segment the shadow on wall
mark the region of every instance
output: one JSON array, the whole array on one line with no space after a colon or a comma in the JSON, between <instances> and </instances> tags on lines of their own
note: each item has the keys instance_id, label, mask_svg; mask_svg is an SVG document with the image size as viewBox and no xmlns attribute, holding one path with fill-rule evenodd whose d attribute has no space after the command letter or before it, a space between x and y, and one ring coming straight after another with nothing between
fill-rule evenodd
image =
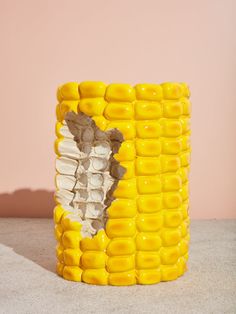
<instances>
[{"instance_id":1,"label":"shadow on wall","mask_svg":"<svg viewBox=\"0 0 236 314\"><path fill-rule=\"evenodd\" d=\"M45 190L37 190L33 191L29 189L21 189L15 191L12 193L8 193L0 194L0 217L18 217L41 218L51 218L53 215L53 210L55 203L53 197L53 192Z\"/></svg>"}]
</instances>

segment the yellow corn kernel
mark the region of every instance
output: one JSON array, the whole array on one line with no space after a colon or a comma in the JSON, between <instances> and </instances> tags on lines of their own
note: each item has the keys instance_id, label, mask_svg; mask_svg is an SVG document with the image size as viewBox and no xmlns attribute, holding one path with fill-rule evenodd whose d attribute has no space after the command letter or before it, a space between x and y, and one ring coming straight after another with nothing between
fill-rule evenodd
<instances>
[{"instance_id":1,"label":"yellow corn kernel","mask_svg":"<svg viewBox=\"0 0 236 314\"><path fill-rule=\"evenodd\" d=\"M164 229L162 232L162 238L163 242L162 242L164 246L172 246L176 245L180 242L181 238L181 232L177 229Z\"/></svg>"},{"instance_id":2,"label":"yellow corn kernel","mask_svg":"<svg viewBox=\"0 0 236 314\"><path fill-rule=\"evenodd\" d=\"M62 206L61 205L57 205L54 209L54 221L56 224L60 223L60 221L62 217L63 213L64 215L64 210Z\"/></svg>"},{"instance_id":3,"label":"yellow corn kernel","mask_svg":"<svg viewBox=\"0 0 236 314\"><path fill-rule=\"evenodd\" d=\"M189 132L190 130L190 121L189 117L183 117L183 115L180 119L180 121L182 128L182 134L185 134Z\"/></svg>"},{"instance_id":4,"label":"yellow corn kernel","mask_svg":"<svg viewBox=\"0 0 236 314\"><path fill-rule=\"evenodd\" d=\"M161 268L161 280L164 281L168 281L175 280L178 276L178 269L177 265L162 265Z\"/></svg>"},{"instance_id":5,"label":"yellow corn kernel","mask_svg":"<svg viewBox=\"0 0 236 314\"><path fill-rule=\"evenodd\" d=\"M136 265L138 269L149 269L158 268L160 265L160 258L159 253L153 252L137 252L136 257Z\"/></svg>"},{"instance_id":6,"label":"yellow corn kernel","mask_svg":"<svg viewBox=\"0 0 236 314\"><path fill-rule=\"evenodd\" d=\"M180 156L181 166L184 167L189 166L190 162L190 153L188 152L184 152L186 153L182 153Z\"/></svg>"},{"instance_id":7,"label":"yellow corn kernel","mask_svg":"<svg viewBox=\"0 0 236 314\"><path fill-rule=\"evenodd\" d=\"M159 283L161 280L161 270L159 269L147 269L143 270L138 270L137 273L137 279L139 284L152 284Z\"/></svg>"},{"instance_id":8,"label":"yellow corn kernel","mask_svg":"<svg viewBox=\"0 0 236 314\"><path fill-rule=\"evenodd\" d=\"M86 251L82 254L81 259L81 264L84 269L88 269L90 268L94 269L101 268L105 268L107 256L106 255L104 252L97 251L91 252L93 251Z\"/></svg>"},{"instance_id":9,"label":"yellow corn kernel","mask_svg":"<svg viewBox=\"0 0 236 314\"><path fill-rule=\"evenodd\" d=\"M136 249L142 251L158 251L160 248L162 244L162 240L160 236L156 233L141 232L137 234L136 239Z\"/></svg>"},{"instance_id":10,"label":"yellow corn kernel","mask_svg":"<svg viewBox=\"0 0 236 314\"><path fill-rule=\"evenodd\" d=\"M178 208L180 205L181 207L182 199L181 194L178 192L165 192L167 193L163 193L163 204L164 208L171 208L169 209Z\"/></svg>"},{"instance_id":11,"label":"yellow corn kernel","mask_svg":"<svg viewBox=\"0 0 236 314\"><path fill-rule=\"evenodd\" d=\"M127 256L113 256L108 258L107 265L107 271L111 273L116 272L120 272L127 271L131 270L135 268L135 262L134 255L129 255Z\"/></svg>"},{"instance_id":12,"label":"yellow corn kernel","mask_svg":"<svg viewBox=\"0 0 236 314\"><path fill-rule=\"evenodd\" d=\"M58 101L67 100L78 100L80 99L79 90L79 84L75 82L70 82L63 85L58 88L57 95Z\"/></svg>"},{"instance_id":13,"label":"yellow corn kernel","mask_svg":"<svg viewBox=\"0 0 236 314\"><path fill-rule=\"evenodd\" d=\"M76 266L65 266L63 270L63 278L67 279L67 280L80 282L81 281L82 269Z\"/></svg>"},{"instance_id":14,"label":"yellow corn kernel","mask_svg":"<svg viewBox=\"0 0 236 314\"><path fill-rule=\"evenodd\" d=\"M109 238L122 237L131 237L135 235L136 231L136 227L134 219L131 219L126 218L122 219L109 219L106 224L106 232Z\"/></svg>"},{"instance_id":15,"label":"yellow corn kernel","mask_svg":"<svg viewBox=\"0 0 236 314\"><path fill-rule=\"evenodd\" d=\"M139 175L153 175L160 174L161 172L161 163L160 158L148 157L137 157L136 162L136 174Z\"/></svg>"},{"instance_id":16,"label":"yellow corn kernel","mask_svg":"<svg viewBox=\"0 0 236 314\"><path fill-rule=\"evenodd\" d=\"M117 154L114 155L114 158L118 161L120 162L125 161L132 161L134 160L136 156L135 147L133 141L123 141L121 145Z\"/></svg>"},{"instance_id":17,"label":"yellow corn kernel","mask_svg":"<svg viewBox=\"0 0 236 314\"><path fill-rule=\"evenodd\" d=\"M64 261L63 252L64 249L62 245L58 244L56 248L56 255L59 261L62 262Z\"/></svg>"},{"instance_id":18,"label":"yellow corn kernel","mask_svg":"<svg viewBox=\"0 0 236 314\"><path fill-rule=\"evenodd\" d=\"M56 105L56 115L57 121L62 121L62 119L60 111L60 103Z\"/></svg>"},{"instance_id":19,"label":"yellow corn kernel","mask_svg":"<svg viewBox=\"0 0 236 314\"><path fill-rule=\"evenodd\" d=\"M138 156L149 157L159 156L161 153L161 147L162 145L160 140L150 139L136 139L136 148L137 154Z\"/></svg>"},{"instance_id":20,"label":"yellow corn kernel","mask_svg":"<svg viewBox=\"0 0 236 314\"><path fill-rule=\"evenodd\" d=\"M131 199L135 197L137 192L136 189L136 180L134 179L130 179L128 180L120 180L116 189L113 193L113 196L116 198L129 198Z\"/></svg>"},{"instance_id":21,"label":"yellow corn kernel","mask_svg":"<svg viewBox=\"0 0 236 314\"><path fill-rule=\"evenodd\" d=\"M83 282L90 283L88 284L101 285L107 285L108 283L108 274L106 270L104 269L87 269L83 271L82 278Z\"/></svg>"},{"instance_id":22,"label":"yellow corn kernel","mask_svg":"<svg viewBox=\"0 0 236 314\"><path fill-rule=\"evenodd\" d=\"M141 213L153 213L161 210L162 208L162 200L161 196L155 195L150 195L152 196L146 195L142 195L144 196L139 196L137 200L138 211Z\"/></svg>"},{"instance_id":23,"label":"yellow corn kernel","mask_svg":"<svg viewBox=\"0 0 236 314\"><path fill-rule=\"evenodd\" d=\"M63 230L60 224L56 224L54 230L54 234L57 241L60 241L61 239L61 235L62 237Z\"/></svg>"},{"instance_id":24,"label":"yellow corn kernel","mask_svg":"<svg viewBox=\"0 0 236 314\"><path fill-rule=\"evenodd\" d=\"M64 120L66 113L69 113L67 112L72 111L76 113L78 112L78 103L80 103L76 100L63 100L58 106L57 113L58 119L60 122Z\"/></svg>"},{"instance_id":25,"label":"yellow corn kernel","mask_svg":"<svg viewBox=\"0 0 236 314\"><path fill-rule=\"evenodd\" d=\"M105 109L104 115L106 119L111 120L128 120L133 119L134 115L134 111L133 107L131 103L121 102L109 102Z\"/></svg>"},{"instance_id":26,"label":"yellow corn kernel","mask_svg":"<svg viewBox=\"0 0 236 314\"><path fill-rule=\"evenodd\" d=\"M189 150L190 148L190 136L188 135L182 135L181 137L182 151Z\"/></svg>"},{"instance_id":27,"label":"yellow corn kernel","mask_svg":"<svg viewBox=\"0 0 236 314\"><path fill-rule=\"evenodd\" d=\"M135 87L137 99L155 101L161 100L163 98L163 94L161 85L153 84L137 84Z\"/></svg>"},{"instance_id":28,"label":"yellow corn kernel","mask_svg":"<svg viewBox=\"0 0 236 314\"><path fill-rule=\"evenodd\" d=\"M180 251L179 247L175 246L173 247L163 247L160 251L161 260L162 264L166 265L175 264L178 259L180 256Z\"/></svg>"},{"instance_id":29,"label":"yellow corn kernel","mask_svg":"<svg viewBox=\"0 0 236 314\"><path fill-rule=\"evenodd\" d=\"M108 86L106 90L105 99L108 101L131 101L135 100L135 91L133 87L131 85L127 84L114 84L116 83L108 85Z\"/></svg>"},{"instance_id":30,"label":"yellow corn kernel","mask_svg":"<svg viewBox=\"0 0 236 314\"><path fill-rule=\"evenodd\" d=\"M168 172L176 172L181 166L181 162L179 157L177 156L169 155L171 156L164 156L164 155L160 157L161 163L161 168L163 173Z\"/></svg>"},{"instance_id":31,"label":"yellow corn kernel","mask_svg":"<svg viewBox=\"0 0 236 314\"><path fill-rule=\"evenodd\" d=\"M63 274L64 263L63 265L63 263L57 262L56 269L57 274L60 276L64 275Z\"/></svg>"},{"instance_id":32,"label":"yellow corn kernel","mask_svg":"<svg viewBox=\"0 0 236 314\"><path fill-rule=\"evenodd\" d=\"M63 99L61 95L61 90L59 89L61 89L60 85L57 89L56 96L57 99L60 103Z\"/></svg>"},{"instance_id":33,"label":"yellow corn kernel","mask_svg":"<svg viewBox=\"0 0 236 314\"><path fill-rule=\"evenodd\" d=\"M184 184L183 185L181 190L181 194L183 201L187 200L189 196L189 189L188 182Z\"/></svg>"},{"instance_id":34,"label":"yellow corn kernel","mask_svg":"<svg viewBox=\"0 0 236 314\"><path fill-rule=\"evenodd\" d=\"M106 103L103 98L85 98L87 99L82 99L79 104L79 110L85 114L89 116L100 116L102 115L106 105Z\"/></svg>"},{"instance_id":35,"label":"yellow corn kernel","mask_svg":"<svg viewBox=\"0 0 236 314\"><path fill-rule=\"evenodd\" d=\"M135 253L135 243L133 239L131 238L116 238L111 240L107 248L107 249L106 253L110 256L125 255L131 255Z\"/></svg>"},{"instance_id":36,"label":"yellow corn kernel","mask_svg":"<svg viewBox=\"0 0 236 314\"><path fill-rule=\"evenodd\" d=\"M189 215L185 220L186 224L187 224L188 230L189 232L190 219ZM188 232L186 236L189 240L189 238L190 236Z\"/></svg>"},{"instance_id":37,"label":"yellow corn kernel","mask_svg":"<svg viewBox=\"0 0 236 314\"><path fill-rule=\"evenodd\" d=\"M190 241L190 234L188 233L185 238L187 241ZM188 253L186 253L185 256L187 259L186 254L188 257ZM189 221L189 218L188 219Z\"/></svg>"},{"instance_id":38,"label":"yellow corn kernel","mask_svg":"<svg viewBox=\"0 0 236 314\"><path fill-rule=\"evenodd\" d=\"M135 118L138 120L149 120L158 119L162 117L162 105L158 102L139 101L136 101L135 104Z\"/></svg>"},{"instance_id":39,"label":"yellow corn kernel","mask_svg":"<svg viewBox=\"0 0 236 314\"><path fill-rule=\"evenodd\" d=\"M189 207L188 203L183 203L181 207L181 211L183 216L183 219L186 219L188 216L188 207Z\"/></svg>"},{"instance_id":40,"label":"yellow corn kernel","mask_svg":"<svg viewBox=\"0 0 236 314\"><path fill-rule=\"evenodd\" d=\"M184 115L190 115L191 111L191 104L188 98L184 97L182 98L180 98L180 100L182 104L183 112Z\"/></svg>"},{"instance_id":41,"label":"yellow corn kernel","mask_svg":"<svg viewBox=\"0 0 236 314\"><path fill-rule=\"evenodd\" d=\"M105 93L106 89L106 84L105 84L102 82L97 82L85 81L81 83L80 83L79 87L80 97L83 98L87 98L100 97L104 98Z\"/></svg>"},{"instance_id":42,"label":"yellow corn kernel","mask_svg":"<svg viewBox=\"0 0 236 314\"><path fill-rule=\"evenodd\" d=\"M177 173L181 178L183 184L187 182L188 181L189 173L189 167L181 167L177 172Z\"/></svg>"},{"instance_id":43,"label":"yellow corn kernel","mask_svg":"<svg viewBox=\"0 0 236 314\"><path fill-rule=\"evenodd\" d=\"M132 285L136 284L136 275L135 271L131 270L133 271L122 272L118 273L110 273L109 276L108 280L110 285L122 286L123 285Z\"/></svg>"},{"instance_id":44,"label":"yellow corn kernel","mask_svg":"<svg viewBox=\"0 0 236 314\"><path fill-rule=\"evenodd\" d=\"M82 226L80 222L71 220L68 216L67 218L66 212L61 219L61 224L64 230L69 230L80 231Z\"/></svg>"},{"instance_id":45,"label":"yellow corn kernel","mask_svg":"<svg viewBox=\"0 0 236 314\"><path fill-rule=\"evenodd\" d=\"M102 229L98 231L98 233L92 238L82 238L82 240L80 242L80 246L82 251L105 251L106 248L109 242L109 240L104 230Z\"/></svg>"},{"instance_id":46,"label":"yellow corn kernel","mask_svg":"<svg viewBox=\"0 0 236 314\"><path fill-rule=\"evenodd\" d=\"M160 193L162 185L161 180L159 176L143 176L141 177L137 177L137 187L139 194L151 194Z\"/></svg>"},{"instance_id":47,"label":"yellow corn kernel","mask_svg":"<svg viewBox=\"0 0 236 314\"><path fill-rule=\"evenodd\" d=\"M61 132L62 127L63 129L63 124L61 122L57 122L55 126L55 132L57 137L59 138L63 138L63 134Z\"/></svg>"},{"instance_id":48,"label":"yellow corn kernel","mask_svg":"<svg viewBox=\"0 0 236 314\"><path fill-rule=\"evenodd\" d=\"M115 199L108 208L107 211L109 218L131 218L135 216L136 214L137 209L136 208L136 203L134 200L124 199Z\"/></svg>"},{"instance_id":49,"label":"yellow corn kernel","mask_svg":"<svg viewBox=\"0 0 236 314\"><path fill-rule=\"evenodd\" d=\"M133 121L126 121L128 122L122 121L111 121L108 125L106 129L107 130L111 129L116 128L121 132L125 140L130 140L135 138L136 133L135 129L135 125Z\"/></svg>"},{"instance_id":50,"label":"yellow corn kernel","mask_svg":"<svg viewBox=\"0 0 236 314\"><path fill-rule=\"evenodd\" d=\"M168 138L170 139L162 139L162 153L164 154L168 154L172 155L173 154L177 154L181 152L182 148L182 142L180 138L174 139Z\"/></svg>"},{"instance_id":51,"label":"yellow corn kernel","mask_svg":"<svg viewBox=\"0 0 236 314\"><path fill-rule=\"evenodd\" d=\"M161 84L163 91L163 95L165 99L169 99L173 100L178 99L184 96L184 88L181 84L177 83L170 83L169 82Z\"/></svg>"},{"instance_id":52,"label":"yellow corn kernel","mask_svg":"<svg viewBox=\"0 0 236 314\"><path fill-rule=\"evenodd\" d=\"M186 264L186 259L184 257L180 257L177 262L176 264L178 272L178 276L184 275L183 274L186 270L187 269Z\"/></svg>"},{"instance_id":53,"label":"yellow corn kernel","mask_svg":"<svg viewBox=\"0 0 236 314\"><path fill-rule=\"evenodd\" d=\"M186 221L183 221L179 228L179 229L181 232L182 238L183 238L187 235L188 231L188 225Z\"/></svg>"},{"instance_id":54,"label":"yellow corn kernel","mask_svg":"<svg viewBox=\"0 0 236 314\"><path fill-rule=\"evenodd\" d=\"M128 161L124 161L126 162L120 162L120 165L125 168L126 171L123 177L121 178L124 179L131 179L135 177L135 171L134 162Z\"/></svg>"},{"instance_id":55,"label":"yellow corn kernel","mask_svg":"<svg viewBox=\"0 0 236 314\"><path fill-rule=\"evenodd\" d=\"M61 141L62 143L63 138L57 138L54 143L54 150L57 155L60 156L59 148L60 146Z\"/></svg>"},{"instance_id":56,"label":"yellow corn kernel","mask_svg":"<svg viewBox=\"0 0 236 314\"><path fill-rule=\"evenodd\" d=\"M178 245L180 250L180 254L183 256L184 255L188 252L189 242L189 241L184 238L179 242L179 243Z\"/></svg>"},{"instance_id":57,"label":"yellow corn kernel","mask_svg":"<svg viewBox=\"0 0 236 314\"><path fill-rule=\"evenodd\" d=\"M97 127L101 129L103 131L105 131L107 127L108 121L102 116L95 116L91 118L94 120L94 121Z\"/></svg>"},{"instance_id":58,"label":"yellow corn kernel","mask_svg":"<svg viewBox=\"0 0 236 314\"><path fill-rule=\"evenodd\" d=\"M189 88L187 84L182 82L183 83L180 83L183 89L183 96L187 98L189 98L190 94L190 92Z\"/></svg>"},{"instance_id":59,"label":"yellow corn kernel","mask_svg":"<svg viewBox=\"0 0 236 314\"><path fill-rule=\"evenodd\" d=\"M74 231L66 231L63 233L62 240L63 246L66 248L73 248L78 249L80 246L81 235L80 232Z\"/></svg>"},{"instance_id":60,"label":"yellow corn kernel","mask_svg":"<svg viewBox=\"0 0 236 314\"><path fill-rule=\"evenodd\" d=\"M173 120L168 119L164 119L161 121L162 129L162 136L167 137L177 137L181 135L182 133L182 125L180 121L172 119Z\"/></svg>"},{"instance_id":61,"label":"yellow corn kernel","mask_svg":"<svg viewBox=\"0 0 236 314\"><path fill-rule=\"evenodd\" d=\"M147 121L143 122L140 121L136 123L137 137L147 139L157 138L161 136L161 126L159 122L155 121Z\"/></svg>"},{"instance_id":62,"label":"yellow corn kernel","mask_svg":"<svg viewBox=\"0 0 236 314\"><path fill-rule=\"evenodd\" d=\"M178 191L182 186L182 181L180 176L178 175L172 174L174 175L164 175L163 178L163 190L168 192L169 191Z\"/></svg>"},{"instance_id":63,"label":"yellow corn kernel","mask_svg":"<svg viewBox=\"0 0 236 314\"><path fill-rule=\"evenodd\" d=\"M174 227L178 227L181 223L183 219L183 215L181 211L177 210L179 211L166 211L164 214L164 223L166 227L170 227L170 228Z\"/></svg>"},{"instance_id":64,"label":"yellow corn kernel","mask_svg":"<svg viewBox=\"0 0 236 314\"><path fill-rule=\"evenodd\" d=\"M68 266L79 266L80 262L80 258L82 254L82 252L78 249L66 249L65 251L64 249L63 255L64 259L64 263Z\"/></svg>"},{"instance_id":65,"label":"yellow corn kernel","mask_svg":"<svg viewBox=\"0 0 236 314\"><path fill-rule=\"evenodd\" d=\"M156 213L154 214L139 214L137 217L136 221L138 230L144 232L154 232L160 230L163 224L163 217L162 213Z\"/></svg>"},{"instance_id":66,"label":"yellow corn kernel","mask_svg":"<svg viewBox=\"0 0 236 314\"><path fill-rule=\"evenodd\" d=\"M183 107L181 102L179 101L163 101L163 113L164 117L169 118L179 118L183 113Z\"/></svg>"},{"instance_id":67,"label":"yellow corn kernel","mask_svg":"<svg viewBox=\"0 0 236 314\"><path fill-rule=\"evenodd\" d=\"M62 118L64 119L65 114L70 111L72 111L76 113L78 112L78 107L79 101L77 100L63 100L59 105L60 113Z\"/></svg>"}]
</instances>

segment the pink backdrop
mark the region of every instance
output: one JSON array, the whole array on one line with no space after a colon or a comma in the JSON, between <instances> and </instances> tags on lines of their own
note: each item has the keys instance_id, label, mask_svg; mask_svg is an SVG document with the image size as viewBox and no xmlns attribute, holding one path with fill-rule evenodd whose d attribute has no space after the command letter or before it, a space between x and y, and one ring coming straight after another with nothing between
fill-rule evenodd
<instances>
[{"instance_id":1,"label":"pink backdrop","mask_svg":"<svg viewBox=\"0 0 236 314\"><path fill-rule=\"evenodd\" d=\"M54 186L54 155L53 148L56 98L55 92L58 85L68 81L99 80L107 82L125 82L133 84L141 82L187 81L191 87L193 108L192 129L191 213L192 218L236 218L236 173L235 169L236 153L236 109L235 64L236 47L235 34L236 25L235 20L236 1L232 0L186 0L182 1L136 0L99 0L95 1L25 0L18 1L0 0L1 9L0 18L1 53L0 66L1 101L0 108L1 123L0 192L0 210L2 216L51 216L53 207L52 194Z\"/></svg>"}]
</instances>

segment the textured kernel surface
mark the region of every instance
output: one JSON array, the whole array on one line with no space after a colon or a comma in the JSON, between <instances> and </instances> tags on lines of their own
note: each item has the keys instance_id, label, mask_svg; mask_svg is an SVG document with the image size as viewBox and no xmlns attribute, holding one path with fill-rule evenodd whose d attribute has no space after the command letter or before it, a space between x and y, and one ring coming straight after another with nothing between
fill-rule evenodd
<instances>
[{"instance_id":1,"label":"textured kernel surface","mask_svg":"<svg viewBox=\"0 0 236 314\"><path fill-rule=\"evenodd\" d=\"M114 199L106 209L107 219L105 223L96 234L89 238L83 236L83 227L80 220L72 219L72 215L80 215L61 203L62 199L70 204L74 197L71 188L76 183L70 178L63 181L67 188L63 192L63 197L56 197L57 205L54 212L55 228L55 235L59 245L57 249L58 267L58 274L69 280L82 281L92 284L113 285L153 284L162 281L174 280L185 272L188 255L189 234L188 197L188 179L190 156L190 146L189 142L190 132L189 124L190 114L189 92L186 84L181 83L147 84L139 84L133 87L128 84L111 84L107 86L100 82L83 82L79 83L68 83L59 88L58 93L57 117L58 121L56 129L57 139L55 145L55 150L60 161L60 168L73 173L76 168L76 162L80 157L76 142L66 128L64 123L68 112L81 113L92 118L96 125L101 130L100 137L109 130L116 129L122 134L123 140L114 155L115 160L126 170L125 174L121 177L112 195ZM93 136L91 130L87 126L82 138L85 142ZM88 195L81 194L79 198L84 198L87 205ZM102 179L98 177L92 180L98 184ZM98 200L99 193L95 193L94 197ZM78 205L75 211L82 209ZM102 162L97 166L102 168ZM85 170L89 172L89 165Z\"/></svg>"}]
</instances>

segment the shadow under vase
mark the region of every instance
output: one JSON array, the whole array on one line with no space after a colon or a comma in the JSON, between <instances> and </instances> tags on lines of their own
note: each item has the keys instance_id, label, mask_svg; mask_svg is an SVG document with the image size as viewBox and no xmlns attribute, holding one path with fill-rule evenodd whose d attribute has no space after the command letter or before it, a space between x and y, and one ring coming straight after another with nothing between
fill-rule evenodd
<instances>
[{"instance_id":1,"label":"shadow under vase","mask_svg":"<svg viewBox=\"0 0 236 314\"><path fill-rule=\"evenodd\" d=\"M53 198L53 192L44 190L40 190L32 191L28 189L21 189L11 193L0 194L0 217L3 217L0 220L0 243L13 249L18 254L32 261L42 267L50 271L55 273L55 263L56 265L55 250L56 242L54 238L54 224L52 219L42 219L45 218L52 218L53 214L53 209L55 205ZM39 219L30 219L32 218L41 218Z\"/></svg>"}]
</instances>

